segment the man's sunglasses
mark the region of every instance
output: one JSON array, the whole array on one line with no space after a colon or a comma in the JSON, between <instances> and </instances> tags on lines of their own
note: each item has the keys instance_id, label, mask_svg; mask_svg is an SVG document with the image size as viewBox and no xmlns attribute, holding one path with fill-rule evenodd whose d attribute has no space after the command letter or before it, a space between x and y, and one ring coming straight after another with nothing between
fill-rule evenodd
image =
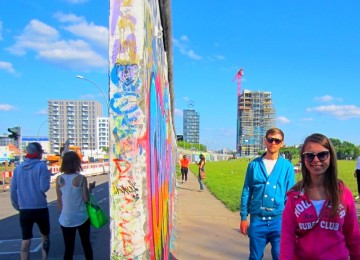
<instances>
[{"instance_id":1,"label":"man's sunglasses","mask_svg":"<svg viewBox=\"0 0 360 260\"><path fill-rule=\"evenodd\" d=\"M329 157L329 153L330 155L329 151L324 151L317 153L307 152L303 153L304 159L304 160L308 162L312 162L314 160L315 156L319 159L318 160L322 162L328 159Z\"/></svg>"},{"instance_id":2,"label":"man's sunglasses","mask_svg":"<svg viewBox=\"0 0 360 260\"><path fill-rule=\"evenodd\" d=\"M282 141L282 140L275 138L266 138L266 139L268 143L273 143L274 141L276 145L277 143L277 145L281 143Z\"/></svg>"}]
</instances>

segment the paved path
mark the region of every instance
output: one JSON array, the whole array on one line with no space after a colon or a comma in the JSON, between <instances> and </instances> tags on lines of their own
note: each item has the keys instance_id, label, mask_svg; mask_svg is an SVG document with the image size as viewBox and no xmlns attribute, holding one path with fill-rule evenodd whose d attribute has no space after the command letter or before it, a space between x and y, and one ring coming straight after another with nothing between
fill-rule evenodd
<instances>
[{"instance_id":1,"label":"paved path","mask_svg":"<svg viewBox=\"0 0 360 260\"><path fill-rule=\"evenodd\" d=\"M199 192L199 184L195 176L189 172L188 181L182 184L178 180L177 189L177 198L175 232L175 248L172 252L174 256L177 260L183 260L204 259L208 260L215 259L230 260L235 259L239 260L248 259L248 238L242 235L239 230L239 223L240 221L239 212L234 213L230 211L206 189L204 192ZM271 260L270 245L268 245L265 251L264 260ZM360 200L356 204L359 216L360 214Z\"/></svg>"},{"instance_id":2,"label":"paved path","mask_svg":"<svg viewBox=\"0 0 360 260\"><path fill-rule=\"evenodd\" d=\"M188 181L182 184L178 181L177 190L177 203L175 239L175 249L173 253L177 260L181 260L204 259L208 260L213 259L248 259L248 238L242 235L239 230L240 217L238 212L234 213L230 211L205 188L205 192L199 192L199 184L195 176L189 172ZM271 259L270 251L268 247L264 259Z\"/></svg>"}]
</instances>

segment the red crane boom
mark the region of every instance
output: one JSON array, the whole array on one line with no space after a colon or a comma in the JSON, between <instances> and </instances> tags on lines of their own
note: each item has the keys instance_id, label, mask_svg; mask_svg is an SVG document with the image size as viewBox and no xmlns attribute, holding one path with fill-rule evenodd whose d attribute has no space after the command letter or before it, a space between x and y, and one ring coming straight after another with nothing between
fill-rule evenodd
<instances>
[{"instance_id":1,"label":"red crane boom","mask_svg":"<svg viewBox=\"0 0 360 260\"><path fill-rule=\"evenodd\" d=\"M235 81L233 80L237 79L238 91L238 96L242 95L241 94L241 79L243 75L243 69L241 68L234 77L232 81Z\"/></svg>"}]
</instances>

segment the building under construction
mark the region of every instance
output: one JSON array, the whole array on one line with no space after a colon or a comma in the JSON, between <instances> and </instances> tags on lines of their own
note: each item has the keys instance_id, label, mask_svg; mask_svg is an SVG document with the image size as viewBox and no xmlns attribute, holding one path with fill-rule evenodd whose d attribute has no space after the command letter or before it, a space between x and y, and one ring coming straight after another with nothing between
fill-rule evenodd
<instances>
[{"instance_id":1,"label":"building under construction","mask_svg":"<svg viewBox=\"0 0 360 260\"><path fill-rule=\"evenodd\" d=\"M265 151L264 137L268 129L275 126L275 110L272 103L272 96L271 92L262 92L258 91L254 92L249 90L245 90L238 97L237 124L237 153L242 157L248 157L257 156L260 151Z\"/></svg>"}]
</instances>

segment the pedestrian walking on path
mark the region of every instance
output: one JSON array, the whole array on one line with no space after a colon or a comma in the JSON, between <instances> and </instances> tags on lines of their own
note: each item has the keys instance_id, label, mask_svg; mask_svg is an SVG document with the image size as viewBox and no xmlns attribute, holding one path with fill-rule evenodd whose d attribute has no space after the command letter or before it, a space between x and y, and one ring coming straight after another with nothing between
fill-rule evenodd
<instances>
[{"instance_id":1,"label":"pedestrian walking on path","mask_svg":"<svg viewBox=\"0 0 360 260\"><path fill-rule=\"evenodd\" d=\"M59 175L56 180L57 206L60 214L59 218L59 222L61 226L65 246L64 259L72 259L73 257L75 246L76 231L80 232L79 233L86 260L93 260L93 252L90 240L90 223L89 216L87 211L86 204L89 200L89 194L95 186L95 182L89 183L88 186L87 178L79 173L82 171L81 160L75 151L69 151L64 153L60 170L63 174Z\"/></svg>"},{"instance_id":2,"label":"pedestrian walking on path","mask_svg":"<svg viewBox=\"0 0 360 260\"><path fill-rule=\"evenodd\" d=\"M21 255L21 259L24 260L30 259L30 250L31 240L33 237L33 226L36 222L38 226L42 237L42 260L48 259L48 255L50 246L50 223L48 206L46 193L50 188L50 180L51 174L45 162L41 160L44 152L41 145L36 142L27 144L25 159L20 165L15 168L13 177L11 183L11 201L14 208L19 211L19 218L22 232Z\"/></svg>"},{"instance_id":3,"label":"pedestrian walking on path","mask_svg":"<svg viewBox=\"0 0 360 260\"><path fill-rule=\"evenodd\" d=\"M180 159L180 163L182 179L182 183L187 182L187 178L189 166L190 161L188 160L186 155L183 155L183 157L184 158Z\"/></svg>"}]
</instances>

